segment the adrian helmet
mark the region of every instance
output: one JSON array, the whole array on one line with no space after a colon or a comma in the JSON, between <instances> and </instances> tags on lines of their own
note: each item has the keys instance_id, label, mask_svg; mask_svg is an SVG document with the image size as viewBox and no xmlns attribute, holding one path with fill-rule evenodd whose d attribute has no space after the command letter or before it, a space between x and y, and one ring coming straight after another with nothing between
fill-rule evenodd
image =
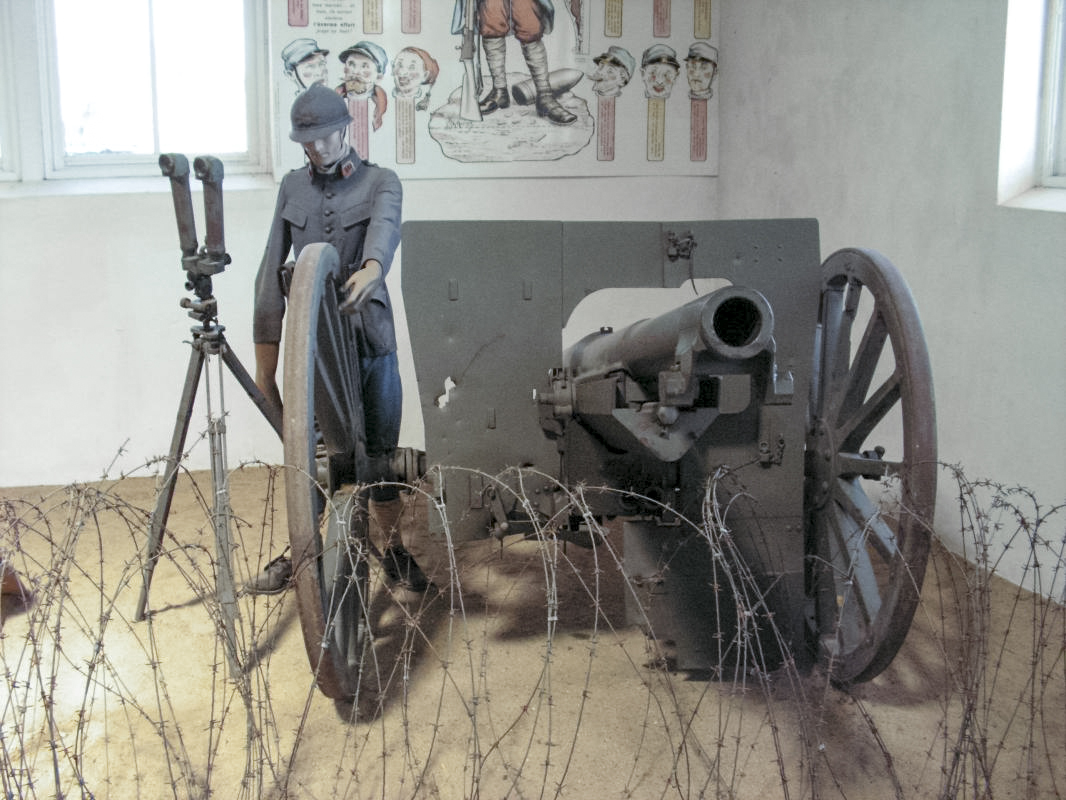
<instances>
[{"instance_id":1,"label":"adrian helmet","mask_svg":"<svg viewBox=\"0 0 1066 800\"><path fill-rule=\"evenodd\" d=\"M299 95L293 103L290 115L292 128L289 135L294 142L307 143L322 138L345 127L351 120L345 101L332 89L321 84L314 84Z\"/></svg>"}]
</instances>

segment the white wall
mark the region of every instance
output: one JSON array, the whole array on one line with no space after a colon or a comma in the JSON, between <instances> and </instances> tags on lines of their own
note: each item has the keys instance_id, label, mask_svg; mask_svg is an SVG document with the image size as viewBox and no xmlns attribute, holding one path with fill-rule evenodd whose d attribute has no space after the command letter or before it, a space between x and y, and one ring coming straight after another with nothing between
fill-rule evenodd
<instances>
[{"instance_id":1,"label":"white wall","mask_svg":"<svg viewBox=\"0 0 1066 800\"><path fill-rule=\"evenodd\" d=\"M746 0L721 4L722 140L719 197L722 214L739 217L812 215L820 220L823 255L852 244L879 249L903 270L919 306L931 354L937 400L941 459L962 465L968 475L1029 487L1048 506L1066 499L1066 417L1061 404L1066 391L1066 215L1001 207L996 202L1000 109L1007 0L809 0L805 2ZM942 480L939 504L943 533L957 528L957 504Z\"/></svg>"},{"instance_id":2,"label":"white wall","mask_svg":"<svg viewBox=\"0 0 1066 800\"><path fill-rule=\"evenodd\" d=\"M0 238L7 256L0 266L5 291L0 296L0 486L68 483L131 471L168 451L189 357L189 328L194 324L177 304L186 293L168 181L162 177L135 183L137 191L102 195L67 195L49 187L0 190ZM408 219L704 219L716 216L714 179L617 178L574 181L559 179L519 180L407 181L403 214ZM228 342L250 372L254 363L250 333L252 286L274 205L274 187L241 189L239 178L225 182L226 246L234 261L213 283ZM226 429L230 467L252 459L280 462L282 452L275 434L237 385L226 378L225 401L230 418ZM191 468L209 468L207 441L198 439L205 429L206 403L200 390L188 442ZM401 445L421 447L424 442L415 388L406 389ZM193 180L199 235L203 238L202 202ZM402 251L390 279L397 287L402 265ZM414 381L409 356L402 371L406 383Z\"/></svg>"},{"instance_id":3,"label":"white wall","mask_svg":"<svg viewBox=\"0 0 1066 800\"><path fill-rule=\"evenodd\" d=\"M921 309L933 363L939 413L940 455L976 476L1025 485L1050 505L1066 495L1066 466L1061 451L1066 438L1066 354L1066 218L1059 214L996 206L996 173L1006 0L807 0L725 0L715 5L721 43L721 177L717 179L666 179L409 181L406 186L406 218L674 219L812 216L820 219L823 255L852 244L884 251L904 272ZM188 354L176 234L165 180L148 194L0 199L0 239L5 247L0 298L0 486L98 478L128 439L116 469L128 469L167 450ZM273 203L273 190L226 190L227 244L235 262L214 284L235 351L250 366L251 285ZM230 462L281 457L273 433L234 386L228 391ZM940 503L946 533L954 529L952 488L942 483ZM419 446L422 434L408 412L401 443ZM206 444L199 444L190 464L206 467ZM203 430L200 403L193 430Z\"/></svg>"}]
</instances>

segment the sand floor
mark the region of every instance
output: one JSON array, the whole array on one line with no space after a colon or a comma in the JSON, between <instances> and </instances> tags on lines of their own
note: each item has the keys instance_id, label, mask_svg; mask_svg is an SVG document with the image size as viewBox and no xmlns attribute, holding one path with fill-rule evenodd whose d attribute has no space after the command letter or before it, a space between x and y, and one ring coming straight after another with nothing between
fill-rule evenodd
<instances>
[{"instance_id":1,"label":"sand floor","mask_svg":"<svg viewBox=\"0 0 1066 800\"><path fill-rule=\"evenodd\" d=\"M148 517L155 500L156 479L137 477L67 488L34 487L0 490L0 552L34 595L27 608L8 594L0 653L6 680L0 691L3 785L7 797L492 798L772 798L1046 798L1066 796L1066 632L1062 609L994 577L985 583L938 548L929 567L921 606L902 651L883 675L846 692L830 685L821 671L778 670L764 679L749 671L722 682L669 670L641 630L624 622L624 580L611 549L509 539L480 541L453 548L417 535L410 545L435 582L425 595L389 589L372 573L374 640L360 696L354 703L332 701L316 689L304 645L294 592L238 598L236 668L219 635L210 475L196 472L179 480L162 558L153 576L147 620L135 622ZM231 473L232 563L239 583L284 549L287 539L282 479L272 468L246 466Z\"/></svg>"}]
</instances>

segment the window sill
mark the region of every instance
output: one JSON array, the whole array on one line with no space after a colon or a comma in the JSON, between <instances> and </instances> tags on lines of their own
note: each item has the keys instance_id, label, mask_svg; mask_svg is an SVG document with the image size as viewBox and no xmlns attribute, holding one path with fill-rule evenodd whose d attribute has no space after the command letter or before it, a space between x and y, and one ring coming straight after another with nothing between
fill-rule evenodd
<instances>
[{"instance_id":1,"label":"window sill","mask_svg":"<svg viewBox=\"0 0 1066 800\"><path fill-rule=\"evenodd\" d=\"M157 177L91 178L19 182L0 182L0 200L55 196L76 196L159 193L170 193L170 182L164 176ZM238 174L225 177L223 184L224 191L274 190L277 186L269 174ZM189 182L194 192L200 188L198 181L194 179Z\"/></svg>"},{"instance_id":2,"label":"window sill","mask_svg":"<svg viewBox=\"0 0 1066 800\"><path fill-rule=\"evenodd\" d=\"M1057 212L1066 212L1066 189L1054 188L1035 187L999 204L1005 207Z\"/></svg>"}]
</instances>

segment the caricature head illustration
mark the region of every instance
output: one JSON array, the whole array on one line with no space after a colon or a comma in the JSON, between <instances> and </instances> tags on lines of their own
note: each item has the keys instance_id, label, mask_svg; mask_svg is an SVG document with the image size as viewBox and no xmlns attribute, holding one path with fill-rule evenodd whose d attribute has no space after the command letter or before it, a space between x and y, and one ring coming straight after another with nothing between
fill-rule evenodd
<instances>
[{"instance_id":1,"label":"caricature head illustration","mask_svg":"<svg viewBox=\"0 0 1066 800\"><path fill-rule=\"evenodd\" d=\"M281 54L285 73L296 82L300 89L305 89L314 84L321 84L325 85L328 81L328 68L326 57L330 51L320 48L315 40L311 38L299 38L291 42L284 47Z\"/></svg>"},{"instance_id":2,"label":"caricature head illustration","mask_svg":"<svg viewBox=\"0 0 1066 800\"><path fill-rule=\"evenodd\" d=\"M635 69L635 60L627 49L612 45L605 52L593 59L597 67L591 76L593 83L593 91L598 95L604 97L616 97L620 95L622 90L629 82Z\"/></svg>"},{"instance_id":3,"label":"caricature head illustration","mask_svg":"<svg viewBox=\"0 0 1066 800\"><path fill-rule=\"evenodd\" d=\"M705 42L700 41L691 45L686 58L686 71L689 87L689 94L692 99L709 99L713 94L713 82L717 72L718 64L718 50Z\"/></svg>"},{"instance_id":4,"label":"caricature head illustration","mask_svg":"<svg viewBox=\"0 0 1066 800\"><path fill-rule=\"evenodd\" d=\"M653 45L643 52L641 69L642 77L645 87L645 96L651 98L668 98L671 94L680 70L680 64L677 59L676 52L670 47L662 43Z\"/></svg>"},{"instance_id":5,"label":"caricature head illustration","mask_svg":"<svg viewBox=\"0 0 1066 800\"><path fill-rule=\"evenodd\" d=\"M379 45L366 41L361 41L344 50L338 57L344 66L344 84L339 89L345 93L360 96L368 95L384 75L388 61L386 53Z\"/></svg>"},{"instance_id":6,"label":"caricature head illustration","mask_svg":"<svg viewBox=\"0 0 1066 800\"><path fill-rule=\"evenodd\" d=\"M434 84L439 74L439 66L436 60L426 51L420 48L409 46L398 52L393 60L392 71L394 86L394 94L398 97L419 98L418 107L423 110L428 102L430 89Z\"/></svg>"}]
</instances>

